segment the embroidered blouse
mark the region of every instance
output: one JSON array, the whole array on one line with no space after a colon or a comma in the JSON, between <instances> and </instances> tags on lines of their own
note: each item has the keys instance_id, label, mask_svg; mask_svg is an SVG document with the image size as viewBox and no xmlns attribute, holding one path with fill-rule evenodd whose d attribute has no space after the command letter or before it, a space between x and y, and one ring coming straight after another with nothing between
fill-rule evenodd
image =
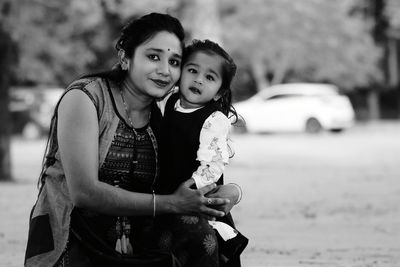
<instances>
[{"instance_id":1,"label":"embroidered blouse","mask_svg":"<svg viewBox=\"0 0 400 267\"><path fill-rule=\"evenodd\" d=\"M147 126L136 130L136 135L122 118L119 123L109 150L104 162L99 171L99 180L114 186L118 186L128 191L150 193L155 173L155 155L150 136L147 131ZM121 230L118 230L117 221L120 220L118 216L105 215L81 208L76 209L87 223L88 228L82 230L91 232L99 237L111 247L115 247L116 241L121 235ZM132 216L130 217L123 217L124 223L129 224L129 228L133 230L126 234L131 240L135 240L132 232L139 229L140 225L144 225L147 217L143 216L139 217Z\"/></svg>"}]
</instances>

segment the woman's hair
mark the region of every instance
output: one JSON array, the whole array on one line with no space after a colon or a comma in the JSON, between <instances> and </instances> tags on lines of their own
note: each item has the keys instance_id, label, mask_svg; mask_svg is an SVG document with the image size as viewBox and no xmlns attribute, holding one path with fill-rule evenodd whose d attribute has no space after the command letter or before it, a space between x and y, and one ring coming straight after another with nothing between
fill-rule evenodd
<instances>
[{"instance_id":1,"label":"woman's hair","mask_svg":"<svg viewBox=\"0 0 400 267\"><path fill-rule=\"evenodd\" d=\"M184 48L184 38L185 36L183 27L178 19L167 14L154 13L150 13L137 19L134 19L128 22L123 28L115 47L117 51L123 50L126 57L131 58L134 54L136 48L147 41L159 32L165 31L173 34L178 38L181 43L182 49ZM95 76L109 78L117 83L123 80L126 75L127 71L122 69L119 63L113 70L94 74L85 75L82 78Z\"/></svg>"},{"instance_id":2,"label":"woman's hair","mask_svg":"<svg viewBox=\"0 0 400 267\"><path fill-rule=\"evenodd\" d=\"M216 101L212 100L214 105L216 105L218 109L227 116L234 116L236 121L238 117L236 112L232 104L232 95L231 84L234 77L236 73L237 67L230 55L221 47L216 43L209 40L198 40L194 39L192 43L185 48L183 55L183 64L188 61L190 57L196 53L201 52L211 55L211 56L216 55L220 56L223 60L221 65L222 73L222 83L218 93L221 97Z\"/></svg>"},{"instance_id":3,"label":"woman's hair","mask_svg":"<svg viewBox=\"0 0 400 267\"><path fill-rule=\"evenodd\" d=\"M157 33L162 31L166 31L175 34L180 41L183 49L184 30L181 24L178 19L166 14L154 13L150 13L139 18L128 22L122 30L119 39L116 44L115 47L117 51L124 49L126 57L132 57L136 48L143 43L152 37Z\"/></svg>"}]
</instances>

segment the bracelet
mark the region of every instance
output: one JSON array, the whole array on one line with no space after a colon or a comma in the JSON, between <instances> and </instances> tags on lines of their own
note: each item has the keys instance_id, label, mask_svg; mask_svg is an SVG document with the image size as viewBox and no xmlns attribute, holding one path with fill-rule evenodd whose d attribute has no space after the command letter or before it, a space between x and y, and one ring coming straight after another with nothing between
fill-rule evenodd
<instances>
[{"instance_id":1,"label":"bracelet","mask_svg":"<svg viewBox=\"0 0 400 267\"><path fill-rule=\"evenodd\" d=\"M236 202L235 201L235 205L239 203L241 201L243 193L242 194L242 190L241 188L238 184L234 183L228 183L233 185L238 189L239 193L239 196Z\"/></svg>"},{"instance_id":2,"label":"bracelet","mask_svg":"<svg viewBox=\"0 0 400 267\"><path fill-rule=\"evenodd\" d=\"M155 218L156 210L156 196L154 190L152 191L153 199L153 218Z\"/></svg>"}]
</instances>

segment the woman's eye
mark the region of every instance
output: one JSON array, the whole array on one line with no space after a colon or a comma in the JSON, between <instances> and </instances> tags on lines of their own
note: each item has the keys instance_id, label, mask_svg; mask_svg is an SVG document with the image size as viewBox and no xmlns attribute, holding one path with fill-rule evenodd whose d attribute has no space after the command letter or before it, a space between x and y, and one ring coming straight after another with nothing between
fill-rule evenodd
<instances>
[{"instance_id":1,"label":"woman's eye","mask_svg":"<svg viewBox=\"0 0 400 267\"><path fill-rule=\"evenodd\" d=\"M179 67L180 65L180 61L178 60L173 60L175 59L169 61L172 66Z\"/></svg>"},{"instance_id":2,"label":"woman's eye","mask_svg":"<svg viewBox=\"0 0 400 267\"><path fill-rule=\"evenodd\" d=\"M157 55L148 55L148 58L154 61L156 61L160 60L159 56Z\"/></svg>"}]
</instances>

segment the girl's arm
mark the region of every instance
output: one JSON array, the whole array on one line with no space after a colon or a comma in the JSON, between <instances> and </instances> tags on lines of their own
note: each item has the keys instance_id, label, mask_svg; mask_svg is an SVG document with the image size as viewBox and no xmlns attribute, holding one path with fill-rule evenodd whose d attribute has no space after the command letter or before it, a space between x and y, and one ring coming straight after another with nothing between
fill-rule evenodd
<instances>
[{"instance_id":1,"label":"girl's arm","mask_svg":"<svg viewBox=\"0 0 400 267\"><path fill-rule=\"evenodd\" d=\"M213 184L201 190L190 189L190 181L183 183L173 195L157 195L154 200L153 194L145 194L127 191L102 182L98 181L99 163L99 133L97 113L95 107L87 95L79 90L70 90L63 98L58 109L58 126L57 133L60 155L65 174L70 195L74 205L109 215L127 216L138 215L151 215L154 211L154 202L156 214L175 213L202 213L211 216L224 216L222 212L206 206L207 198L203 195L216 186ZM228 199L212 198L213 203L229 203Z\"/></svg>"},{"instance_id":2,"label":"girl's arm","mask_svg":"<svg viewBox=\"0 0 400 267\"><path fill-rule=\"evenodd\" d=\"M206 119L200 133L200 144L197 153L197 160L200 161L200 165L197 170L193 173L192 177L194 180L197 188L201 188L207 185L217 182L222 175L225 167L229 162L229 148L228 143L230 124L229 119L220 111L215 112Z\"/></svg>"}]
</instances>

